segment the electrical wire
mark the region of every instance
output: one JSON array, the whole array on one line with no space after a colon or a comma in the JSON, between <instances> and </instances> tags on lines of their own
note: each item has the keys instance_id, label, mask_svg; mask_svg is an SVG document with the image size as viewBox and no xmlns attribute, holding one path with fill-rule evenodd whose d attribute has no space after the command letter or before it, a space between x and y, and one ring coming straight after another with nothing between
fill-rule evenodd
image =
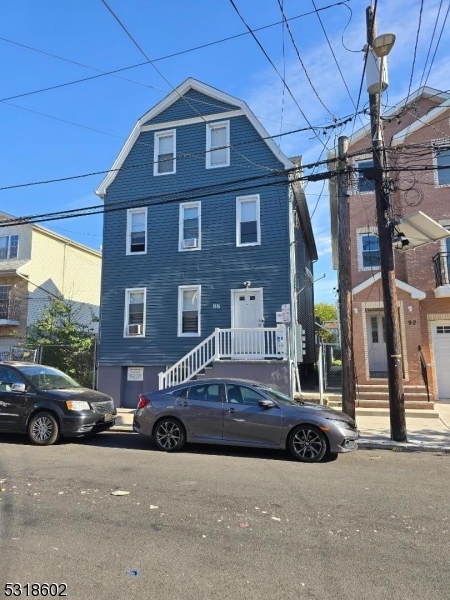
<instances>
[{"instance_id":1,"label":"electrical wire","mask_svg":"<svg viewBox=\"0 0 450 600\"><path fill-rule=\"evenodd\" d=\"M424 84L425 87L427 84L436 55L437 51L439 47L442 36L445 26L449 14L450 8L450 2L449 4L442 25L442 26L438 40L432 58Z\"/></svg>"},{"instance_id":2,"label":"electrical wire","mask_svg":"<svg viewBox=\"0 0 450 600\"><path fill-rule=\"evenodd\" d=\"M316 14L318 18L322 29L333 57L337 67L342 80L344 84L351 101L356 111L357 110L356 106L348 86L343 74L341 68L337 59L333 48L330 41L322 20L316 5L315 0L311 0L315 10L316 10Z\"/></svg>"},{"instance_id":3,"label":"electrical wire","mask_svg":"<svg viewBox=\"0 0 450 600\"><path fill-rule=\"evenodd\" d=\"M157 164L157 161L123 166L119 168L103 170L76 175L39 181L22 183L0 187L0 191L46 184L57 183L77 179L106 174L110 172L116 172L139 168L145 168ZM253 139L235 143L233 147L256 143L269 139L272 139L305 131L309 131L311 127L307 127L277 134L272 136L258 137ZM201 157L213 150L203 150L195 152L184 153L175 157L177 161L198 156ZM348 121L347 119L341 123L315 128L324 130L333 129L338 126L346 124ZM317 161L308 165L303 165L303 168L312 168L323 163ZM146 146L154 147L138 140L134 143L140 143ZM97 132L106 133L99 130L93 130ZM105 134L108 135L115 135L113 134ZM70 122L67 123L75 124Z\"/></svg>"},{"instance_id":4,"label":"electrical wire","mask_svg":"<svg viewBox=\"0 0 450 600\"><path fill-rule=\"evenodd\" d=\"M421 0L420 8L419 13L419 19L418 26L416 34L415 44L413 58L411 72L408 89L408 93L405 102L405 106L407 105L410 94L416 61L417 51L419 38L420 34L422 19L422 14L423 10L424 0Z\"/></svg>"},{"instance_id":5,"label":"electrical wire","mask_svg":"<svg viewBox=\"0 0 450 600\"><path fill-rule=\"evenodd\" d=\"M323 108L329 113L333 120L335 120L335 116L328 108L324 103L318 93L315 87L312 82L305 65L302 59L297 45L284 10L283 4L281 0L277 0L281 12L295 50L299 61L301 65L307 79L313 91ZM285 72L283 78L285 80ZM283 51L283 57L284 55L284 49Z\"/></svg>"},{"instance_id":6,"label":"electrical wire","mask_svg":"<svg viewBox=\"0 0 450 600\"><path fill-rule=\"evenodd\" d=\"M443 3L443 0L440 0L440 3L432 34L429 45L426 58L419 85L419 90L422 86L422 83L424 78L428 63L436 31L441 11Z\"/></svg>"},{"instance_id":7,"label":"electrical wire","mask_svg":"<svg viewBox=\"0 0 450 600\"><path fill-rule=\"evenodd\" d=\"M208 126L208 123L204 117L191 103L186 97L187 96L181 94L170 82L144 51L137 41L118 16L109 5L106 0L100 0L103 4L136 47L147 60L148 62L159 75L172 89L178 96L180 100L183 100ZM229 146L246 161L250 164L260 169L272 171L275 170L263 165L259 165L235 149L235 147L227 140L226 136L221 138L225 146Z\"/></svg>"},{"instance_id":8,"label":"electrical wire","mask_svg":"<svg viewBox=\"0 0 450 600\"><path fill-rule=\"evenodd\" d=\"M285 86L289 94L303 117L311 128L311 124L292 92L289 86L282 76L278 69L253 31L244 19L234 1L235 0L229 0L235 11L256 42L263 53ZM319 135L314 132L315 135L322 145L324 144Z\"/></svg>"}]
</instances>

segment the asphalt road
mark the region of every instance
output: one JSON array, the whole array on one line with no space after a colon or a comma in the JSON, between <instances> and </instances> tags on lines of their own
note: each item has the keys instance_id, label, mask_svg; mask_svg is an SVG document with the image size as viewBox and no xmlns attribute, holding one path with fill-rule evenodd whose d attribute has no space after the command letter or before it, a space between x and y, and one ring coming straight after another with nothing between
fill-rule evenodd
<instances>
[{"instance_id":1,"label":"asphalt road","mask_svg":"<svg viewBox=\"0 0 450 600\"><path fill-rule=\"evenodd\" d=\"M0 527L0 599L6 583L67 583L67 599L78 600L178 598L184 600L249 600L305 599L436 600L450 597L450 456L436 454L359 451L319 465L302 465L277 452L196 446L174 455L157 452L144 437L130 433L105 433L94 438L43 448L32 447L22 437L2 436L0 451ZM118 489L131 492L125 496L112 496L111 492Z\"/></svg>"}]
</instances>

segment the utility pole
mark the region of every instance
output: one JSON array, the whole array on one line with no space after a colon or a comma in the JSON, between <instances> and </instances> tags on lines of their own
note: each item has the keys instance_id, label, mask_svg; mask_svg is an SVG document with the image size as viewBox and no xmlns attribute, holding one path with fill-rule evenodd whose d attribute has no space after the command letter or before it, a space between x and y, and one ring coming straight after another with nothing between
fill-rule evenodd
<instances>
[{"instance_id":1,"label":"utility pole","mask_svg":"<svg viewBox=\"0 0 450 600\"><path fill-rule=\"evenodd\" d=\"M339 307L342 362L342 411L352 418L355 419L355 404L356 394L353 347L352 306L351 263L349 259L351 251L350 244L350 227L348 181L348 173L343 171L347 165L348 139L345 135L338 138L338 167L340 171L337 182L338 186L338 243L339 281L338 285L339 295Z\"/></svg>"},{"instance_id":2,"label":"utility pole","mask_svg":"<svg viewBox=\"0 0 450 600\"><path fill-rule=\"evenodd\" d=\"M371 125L371 132L375 181L376 208L380 255L380 263L386 327L386 341L391 433L391 438L396 441L407 441L403 379L402 354L397 296L395 276L390 197L384 170L385 157L383 133L380 125L379 102L378 96L382 91L380 84L379 94L369 94ZM366 11L367 41L370 50L376 35L376 25L373 8L369 6ZM380 70L384 67L380 60Z\"/></svg>"}]
</instances>

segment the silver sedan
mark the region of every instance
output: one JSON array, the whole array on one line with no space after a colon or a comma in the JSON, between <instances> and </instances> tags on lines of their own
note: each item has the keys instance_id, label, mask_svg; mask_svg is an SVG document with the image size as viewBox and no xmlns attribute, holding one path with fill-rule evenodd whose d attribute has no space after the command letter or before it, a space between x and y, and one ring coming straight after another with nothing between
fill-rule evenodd
<instances>
[{"instance_id":1,"label":"silver sedan","mask_svg":"<svg viewBox=\"0 0 450 600\"><path fill-rule=\"evenodd\" d=\"M141 395L134 417L133 427L135 431L153 438L159 449L169 452L179 451L187 443L203 443L279 449L289 449L294 458L303 462L318 462L328 454L348 452L357 449L358 432L355 421L341 412L311 403L297 402L264 384L242 380L209 379L188 382L163 390Z\"/></svg>"}]
</instances>

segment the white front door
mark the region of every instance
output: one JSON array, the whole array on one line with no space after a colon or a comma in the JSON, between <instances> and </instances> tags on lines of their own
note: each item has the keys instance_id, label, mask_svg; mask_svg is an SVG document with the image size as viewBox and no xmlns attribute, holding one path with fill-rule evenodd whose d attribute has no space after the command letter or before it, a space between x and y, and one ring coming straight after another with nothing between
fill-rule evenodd
<instances>
[{"instance_id":1,"label":"white front door","mask_svg":"<svg viewBox=\"0 0 450 600\"><path fill-rule=\"evenodd\" d=\"M249 289L244 291L234 291L234 314L232 326L235 329L242 329L246 331L233 331L233 357L238 358L254 358L263 357L264 353L264 331L255 331L255 329L262 328L264 323L263 314L262 291Z\"/></svg>"},{"instance_id":2,"label":"white front door","mask_svg":"<svg viewBox=\"0 0 450 600\"><path fill-rule=\"evenodd\" d=\"M367 336L369 361L369 366L370 376L379 377L387 376L387 359L385 333L385 318L383 312L377 311L368 311L366 314Z\"/></svg>"},{"instance_id":3,"label":"white front door","mask_svg":"<svg viewBox=\"0 0 450 600\"><path fill-rule=\"evenodd\" d=\"M435 364L438 394L438 399L445 399L450 398L450 322L433 324L433 338L434 360Z\"/></svg>"}]
</instances>

